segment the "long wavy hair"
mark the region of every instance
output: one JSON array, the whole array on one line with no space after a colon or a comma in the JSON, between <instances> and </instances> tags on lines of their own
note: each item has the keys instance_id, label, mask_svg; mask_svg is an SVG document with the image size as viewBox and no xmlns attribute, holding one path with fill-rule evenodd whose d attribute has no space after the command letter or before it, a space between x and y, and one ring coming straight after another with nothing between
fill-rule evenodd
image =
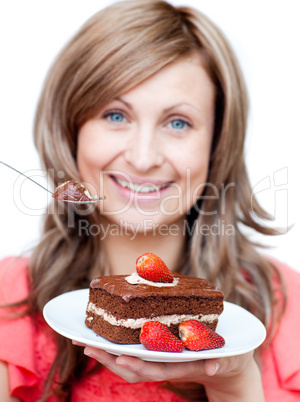
<instances>
[{"instance_id":1,"label":"long wavy hair","mask_svg":"<svg viewBox=\"0 0 300 402\"><path fill-rule=\"evenodd\" d=\"M243 232L242 228L247 227L264 234L273 235L276 231L260 223L260 219L270 220L269 216L252 196L244 160L244 142L247 125L248 99L244 81L237 59L222 32L202 13L190 7L175 7L165 1L155 0L134 0L117 3L95 14L79 31L59 54L47 76L37 109L35 124L35 143L45 169L54 172L51 178L54 187L60 184L61 171L68 178L80 180L76 162L77 134L82 125L104 105L116 97L125 93L169 64L197 51L205 61L206 69L215 87L215 127L207 182L212 184L205 188L204 195L188 214L185 254L177 269L183 273L206 278L218 286L224 293L226 300L240 305L255 314L267 327L271 335L282 314L272 283L275 277L282 283L281 276L273 265L256 251L256 245ZM79 236L78 228L83 218L91 225L99 222L99 213L92 211L83 215L71 207L54 205L46 216L42 236L30 259L30 272L32 287L30 306L34 312L40 312L48 301L59 294L76 289L88 287L92 272L105 273L105 261L97 236ZM58 399L66 400L70 397L72 381L81 376L87 366L87 360L79 349L68 340L59 336L57 355L47 380L43 400L47 399L50 391L55 393ZM172 389L188 400L199 399L199 387L191 384ZM225 227L232 228L233 233L215 235L210 231L203 233L198 229L205 226L212 227L221 223ZM61 380L53 387L54 377ZM222 197L215 197L217 190Z\"/></svg>"}]
</instances>

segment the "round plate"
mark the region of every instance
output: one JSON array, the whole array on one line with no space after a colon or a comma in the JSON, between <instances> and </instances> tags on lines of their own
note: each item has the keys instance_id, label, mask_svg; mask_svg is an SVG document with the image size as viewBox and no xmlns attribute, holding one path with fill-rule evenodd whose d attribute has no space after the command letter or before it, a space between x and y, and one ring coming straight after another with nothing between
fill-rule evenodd
<instances>
[{"instance_id":1,"label":"round plate","mask_svg":"<svg viewBox=\"0 0 300 402\"><path fill-rule=\"evenodd\" d=\"M225 340L225 346L218 349L206 350L197 352L185 350L181 353L174 353L150 351L144 348L141 344L129 345L118 344L109 341L98 335L92 330L86 327L85 322L86 312L89 294L89 289L82 289L63 294L49 301L44 308L43 314L46 321L50 327L60 334L66 337L87 345L101 349L116 355L126 355L138 357L144 360L160 362L183 362L204 359L209 359L243 354L255 349L265 340L266 332L264 325L253 315L246 310L239 306L228 302L224 302L224 310L219 319L217 331Z\"/></svg>"}]
</instances>

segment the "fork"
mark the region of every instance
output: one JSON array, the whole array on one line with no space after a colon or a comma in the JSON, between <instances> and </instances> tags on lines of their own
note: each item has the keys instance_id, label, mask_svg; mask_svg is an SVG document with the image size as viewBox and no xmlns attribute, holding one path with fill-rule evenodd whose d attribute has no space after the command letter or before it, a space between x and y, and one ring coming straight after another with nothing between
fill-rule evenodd
<instances>
[{"instance_id":1,"label":"fork","mask_svg":"<svg viewBox=\"0 0 300 402\"><path fill-rule=\"evenodd\" d=\"M99 202L105 200L106 197L105 196L103 197L90 197L92 198L88 201L79 201L64 199L60 199L57 201L61 201L69 203L78 204L89 204ZM54 193L34 180L28 176L18 170L17 169L2 161L0 161L1 164L13 170L31 181L40 187L47 191L53 196Z\"/></svg>"}]
</instances>

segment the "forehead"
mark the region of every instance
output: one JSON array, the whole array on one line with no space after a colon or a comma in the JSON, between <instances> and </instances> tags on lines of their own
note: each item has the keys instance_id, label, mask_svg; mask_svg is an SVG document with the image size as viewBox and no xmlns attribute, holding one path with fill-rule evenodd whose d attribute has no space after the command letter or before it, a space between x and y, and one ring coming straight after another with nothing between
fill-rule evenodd
<instances>
[{"instance_id":1,"label":"forehead","mask_svg":"<svg viewBox=\"0 0 300 402\"><path fill-rule=\"evenodd\" d=\"M148 100L154 101L159 104L165 101L182 102L187 101L207 103L213 102L215 93L214 85L205 67L205 63L200 54L194 54L171 63L126 93L122 95L122 99L129 102L133 99L136 99L140 102Z\"/></svg>"}]
</instances>

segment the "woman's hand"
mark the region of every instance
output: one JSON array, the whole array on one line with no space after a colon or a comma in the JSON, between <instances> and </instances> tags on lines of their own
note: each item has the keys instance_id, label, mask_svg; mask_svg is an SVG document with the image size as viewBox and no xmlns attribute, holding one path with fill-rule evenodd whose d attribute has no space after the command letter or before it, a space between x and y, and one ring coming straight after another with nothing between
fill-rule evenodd
<instances>
[{"instance_id":1,"label":"woman's hand","mask_svg":"<svg viewBox=\"0 0 300 402\"><path fill-rule=\"evenodd\" d=\"M253 401L260 402L264 401L260 372L253 357L253 352L237 356L180 363L166 363L150 362L144 361L138 358L124 355L120 356L112 355L102 350L87 346L83 352L88 356L95 359L102 364L108 369L121 377L129 383L158 381L183 382L195 382L204 384L209 401L227 402L251 402Z\"/></svg>"}]
</instances>

